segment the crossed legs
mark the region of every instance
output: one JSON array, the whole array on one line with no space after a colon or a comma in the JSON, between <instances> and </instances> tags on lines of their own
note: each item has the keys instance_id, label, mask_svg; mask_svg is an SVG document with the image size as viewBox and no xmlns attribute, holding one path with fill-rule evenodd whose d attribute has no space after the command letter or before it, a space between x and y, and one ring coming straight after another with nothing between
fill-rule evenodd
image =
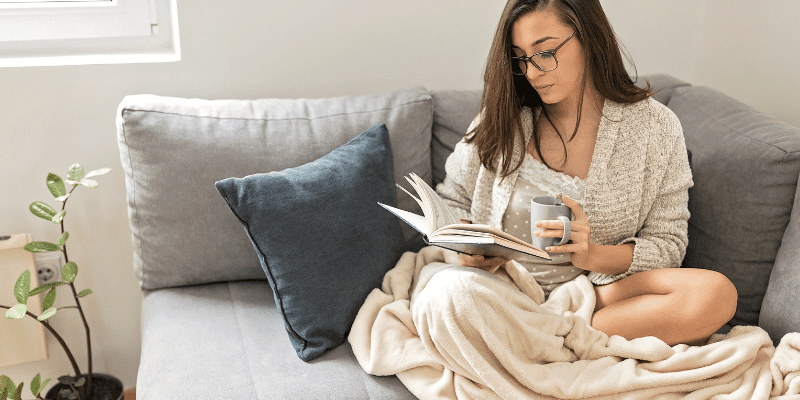
<instances>
[{"instance_id":1,"label":"crossed legs","mask_svg":"<svg viewBox=\"0 0 800 400\"><path fill-rule=\"evenodd\" d=\"M628 339L647 336L655 336L670 345L682 343L691 344L703 344L708 338L734 316L737 302L737 292L735 286L723 275L714 271L699 269L677 268L666 268L636 273L611 284L595 287L597 302L591 325L595 328L609 335L618 335Z\"/></svg>"}]
</instances>

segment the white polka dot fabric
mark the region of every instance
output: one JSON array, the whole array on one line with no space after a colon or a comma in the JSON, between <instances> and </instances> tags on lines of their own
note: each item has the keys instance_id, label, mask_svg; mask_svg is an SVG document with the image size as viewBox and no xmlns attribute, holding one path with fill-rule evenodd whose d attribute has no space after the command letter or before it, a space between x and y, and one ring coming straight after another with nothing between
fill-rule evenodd
<instances>
[{"instance_id":1,"label":"white polka dot fabric","mask_svg":"<svg viewBox=\"0 0 800 400\"><path fill-rule=\"evenodd\" d=\"M560 192L581 203L585 184L580 178L574 177L549 169L527 153L503 218L503 230L508 233L527 242L531 243L530 202L533 197L556 194L548 190L556 189L554 183L561 182ZM550 262L528 256L522 256L515 259L528 270L541 286L547 294L560 284L569 281L586 272L572 265L568 253L553 254Z\"/></svg>"}]
</instances>

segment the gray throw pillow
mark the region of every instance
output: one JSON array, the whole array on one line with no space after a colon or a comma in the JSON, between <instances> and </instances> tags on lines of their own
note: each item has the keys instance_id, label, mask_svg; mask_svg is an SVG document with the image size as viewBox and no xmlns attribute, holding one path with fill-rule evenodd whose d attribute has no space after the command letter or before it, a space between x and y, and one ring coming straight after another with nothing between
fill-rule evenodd
<instances>
[{"instance_id":1,"label":"gray throw pillow","mask_svg":"<svg viewBox=\"0 0 800 400\"><path fill-rule=\"evenodd\" d=\"M291 342L300 358L307 362L342 344L359 309L369 292L380 286L384 274L395 265L403 251L404 237L397 218L383 210L377 202L397 204L393 173L393 159L387 127L381 124L366 131L318 160L294 168L218 181L215 186L244 228L254 247L274 293L275 303L282 316Z\"/></svg>"}]
</instances>

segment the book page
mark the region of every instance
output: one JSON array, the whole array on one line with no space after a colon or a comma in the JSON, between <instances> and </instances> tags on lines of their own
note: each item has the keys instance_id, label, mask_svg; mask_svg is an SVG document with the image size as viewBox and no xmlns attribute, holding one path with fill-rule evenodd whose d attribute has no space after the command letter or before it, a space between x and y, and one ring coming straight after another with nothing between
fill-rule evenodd
<instances>
[{"instance_id":1,"label":"book page","mask_svg":"<svg viewBox=\"0 0 800 400\"><path fill-rule=\"evenodd\" d=\"M459 224L460 222L455 216L450 209L433 189L418 176L414 173L410 173L411 179L409 181L420 195L422 201L428 205L432 216L429 227L429 232L432 232L442 227L453 224Z\"/></svg>"},{"instance_id":2,"label":"book page","mask_svg":"<svg viewBox=\"0 0 800 400\"><path fill-rule=\"evenodd\" d=\"M430 244L456 251L462 253L475 255L478 254L488 256L501 256L509 259L513 259L521 254L526 254L548 260L552 260L548 254L531 246L525 246L497 237L487 237L455 236L445 235L441 239L437 238L436 241L430 241Z\"/></svg>"},{"instance_id":3,"label":"book page","mask_svg":"<svg viewBox=\"0 0 800 400\"><path fill-rule=\"evenodd\" d=\"M421 209L424 209L423 202L417 197L410 193L410 192L400 185L396 183L396 187L397 187L414 199L419 205Z\"/></svg>"},{"instance_id":4,"label":"book page","mask_svg":"<svg viewBox=\"0 0 800 400\"><path fill-rule=\"evenodd\" d=\"M494 235L519 244L527 246L531 248L536 248L532 244L515 237L492 226L481 224L452 224L454 225L447 226L431 233L432 237L442 234L453 234L453 232L466 231L482 232L490 235Z\"/></svg>"},{"instance_id":5,"label":"book page","mask_svg":"<svg viewBox=\"0 0 800 400\"><path fill-rule=\"evenodd\" d=\"M408 224L413 228L422 234L426 236L428 235L426 224L426 218L422 216L416 214L383 204L379 202L377 203L387 210L391 212Z\"/></svg>"}]
</instances>

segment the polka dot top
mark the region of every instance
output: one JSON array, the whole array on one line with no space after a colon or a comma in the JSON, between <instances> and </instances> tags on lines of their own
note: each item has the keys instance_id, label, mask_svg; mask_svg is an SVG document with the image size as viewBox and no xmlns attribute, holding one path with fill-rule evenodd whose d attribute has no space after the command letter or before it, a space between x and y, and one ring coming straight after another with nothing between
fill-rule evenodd
<instances>
[{"instance_id":1,"label":"polka dot top","mask_svg":"<svg viewBox=\"0 0 800 400\"><path fill-rule=\"evenodd\" d=\"M534 197L549 195L554 195L559 192L577 201L582 205L585 182L577 177L572 177L549 168L526 153L516 181L515 187L503 217L503 230L514 236L531 243L530 201ZM521 256L515 259L530 272L544 290L546 295L560 284L569 281L587 272L571 265L568 253L551 254L553 261L546 261L530 256Z\"/></svg>"}]
</instances>

